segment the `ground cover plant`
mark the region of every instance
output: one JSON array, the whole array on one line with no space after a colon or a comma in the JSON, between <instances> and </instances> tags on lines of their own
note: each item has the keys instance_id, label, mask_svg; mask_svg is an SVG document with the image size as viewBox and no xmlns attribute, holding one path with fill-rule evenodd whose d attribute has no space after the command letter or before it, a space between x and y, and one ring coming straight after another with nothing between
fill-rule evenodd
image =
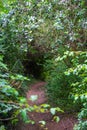
<instances>
[{"instance_id":1,"label":"ground cover plant","mask_svg":"<svg viewBox=\"0 0 87 130\"><path fill-rule=\"evenodd\" d=\"M22 91L25 91L27 85L24 81L30 79L30 77L34 77L34 78L46 80L47 84L46 88L46 92L49 100L53 106L57 106L64 109L65 111L72 112L80 112L78 116L79 124L73 129L78 130L83 130L87 129L87 124L86 126L87 118L87 85L87 30L87 4L86 0L40 0L42 1L36 0L5 0L1 0L0 3L0 95L1 93L0 102L1 102L0 106L0 110L2 119L8 118L12 118L19 113L17 110L22 111L22 116L26 115L26 109L22 109L19 104L26 102L24 98L21 97ZM1 129L4 129L4 126L1 126ZM9 117L10 113L13 116ZM1 125L4 125L2 120ZM14 112L16 113L14 116ZM28 78L25 77L28 76Z\"/></svg>"}]
</instances>

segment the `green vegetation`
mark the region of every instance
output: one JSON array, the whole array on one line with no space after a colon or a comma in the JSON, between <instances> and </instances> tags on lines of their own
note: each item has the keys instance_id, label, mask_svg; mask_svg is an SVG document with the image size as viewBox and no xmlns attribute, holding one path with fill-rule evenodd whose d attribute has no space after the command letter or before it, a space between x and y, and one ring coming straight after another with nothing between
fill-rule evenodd
<instances>
[{"instance_id":1,"label":"green vegetation","mask_svg":"<svg viewBox=\"0 0 87 130\"><path fill-rule=\"evenodd\" d=\"M80 109L82 107L81 100L83 103L86 99L87 95L86 77L87 73L87 56L87 52L79 51L66 51L62 57L58 56L58 57L54 59L51 65L55 67L52 70L51 68L51 73L50 71L49 74L48 78L49 82L47 86L47 88L49 99L53 104L61 105L62 109L63 107L63 106L67 109L69 109L70 104L71 106L70 110L73 111L74 109L74 104L75 106L75 111ZM68 105L67 103L68 100Z\"/></svg>"},{"instance_id":2,"label":"green vegetation","mask_svg":"<svg viewBox=\"0 0 87 130\"><path fill-rule=\"evenodd\" d=\"M30 79L36 78L38 79L42 79L46 80L47 84L46 88L47 90L47 94L49 101L53 107L58 107L63 108L64 111L73 112L79 112L78 117L80 123L73 128L76 130L86 130L87 128L87 68L87 4L86 0L36 0L1 0L0 3L0 116L0 120L1 130L8 129L4 122L10 119L14 125L18 121L17 115L20 113L24 121L27 121L27 111L34 110L36 109L30 107L27 103L25 98L22 96L25 95L21 92L26 90L26 84L30 84ZM54 109L51 109L51 112L54 113ZM25 106L22 105L25 103Z\"/></svg>"}]
</instances>

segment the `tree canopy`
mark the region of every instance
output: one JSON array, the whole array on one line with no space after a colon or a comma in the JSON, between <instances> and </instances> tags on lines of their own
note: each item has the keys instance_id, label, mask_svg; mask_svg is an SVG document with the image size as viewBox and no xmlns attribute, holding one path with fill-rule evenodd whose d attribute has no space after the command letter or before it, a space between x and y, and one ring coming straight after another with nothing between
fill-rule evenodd
<instances>
[{"instance_id":1,"label":"tree canopy","mask_svg":"<svg viewBox=\"0 0 87 130\"><path fill-rule=\"evenodd\" d=\"M34 76L46 80L47 84L46 88L49 101L53 105L58 106L66 111L72 112L72 110L76 112L78 111L80 112L79 117L80 121L78 125L73 129L78 130L87 130L87 124L86 126L87 121L83 121L84 118L87 118L87 1L85 0L0 0L0 96L1 94L0 101L0 114L2 119L11 118L9 113L12 113L12 119L19 113L26 115L26 107L23 111L21 104L27 101L22 96L20 86L22 86L22 91L25 89L23 85L27 83L24 82L29 82L29 79ZM0 123L1 126L3 123L3 119ZM17 83L18 86L14 85ZM37 73L38 70L39 76Z\"/></svg>"}]
</instances>

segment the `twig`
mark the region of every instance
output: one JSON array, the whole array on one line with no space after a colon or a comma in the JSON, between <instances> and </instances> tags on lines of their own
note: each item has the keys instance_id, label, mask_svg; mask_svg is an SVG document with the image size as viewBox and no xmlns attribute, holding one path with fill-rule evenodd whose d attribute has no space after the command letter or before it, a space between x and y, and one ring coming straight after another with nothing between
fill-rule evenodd
<instances>
[{"instance_id":1,"label":"twig","mask_svg":"<svg viewBox=\"0 0 87 130\"><path fill-rule=\"evenodd\" d=\"M11 101L9 102L1 100L0 99L0 103L12 104L19 106L21 106L19 104Z\"/></svg>"},{"instance_id":2,"label":"twig","mask_svg":"<svg viewBox=\"0 0 87 130\"><path fill-rule=\"evenodd\" d=\"M1 121L6 121L15 119L17 117L9 117L11 118L1 119L0 120Z\"/></svg>"}]
</instances>

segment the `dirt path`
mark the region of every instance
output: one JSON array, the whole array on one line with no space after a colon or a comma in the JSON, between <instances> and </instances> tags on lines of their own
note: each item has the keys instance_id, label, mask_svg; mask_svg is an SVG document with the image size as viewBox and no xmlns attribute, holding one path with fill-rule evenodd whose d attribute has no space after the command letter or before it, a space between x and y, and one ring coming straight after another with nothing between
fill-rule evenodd
<instances>
[{"instance_id":1,"label":"dirt path","mask_svg":"<svg viewBox=\"0 0 87 130\"><path fill-rule=\"evenodd\" d=\"M49 113L37 113L33 112L35 113L31 112L33 113L29 113L29 117L35 121L37 123L34 125L29 124L25 124L22 122L21 124L21 121L15 130L73 130L73 127L76 122L77 122L76 118L72 115L62 114L59 115L60 119L59 123L57 123L53 121L52 120L52 115ZM43 82L38 82L40 83L37 83L31 86L31 89L27 92L26 96L29 104L32 105L37 104L35 105L39 105L41 104L46 103L47 99L46 98L44 87L44 85L47 83ZM46 127L44 127L44 128L39 125L38 122L39 121L41 120L45 120L46 122ZM37 100L33 102L28 99L32 96L30 95L37 95L38 97L38 99Z\"/></svg>"}]
</instances>

